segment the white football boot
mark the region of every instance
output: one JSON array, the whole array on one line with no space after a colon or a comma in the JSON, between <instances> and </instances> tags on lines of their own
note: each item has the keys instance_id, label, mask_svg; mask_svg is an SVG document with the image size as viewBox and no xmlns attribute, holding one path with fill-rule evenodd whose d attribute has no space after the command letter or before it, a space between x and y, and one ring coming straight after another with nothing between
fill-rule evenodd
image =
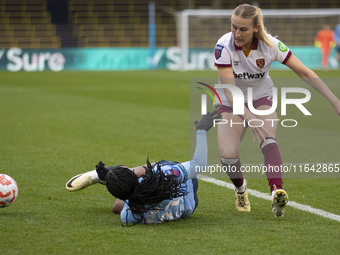
<instances>
[{"instance_id":1,"label":"white football boot","mask_svg":"<svg viewBox=\"0 0 340 255\"><path fill-rule=\"evenodd\" d=\"M72 192L74 191L78 191L87 187L93 184L100 183L100 182L103 183L97 176L96 170L91 170L93 171L86 172L73 177L66 183L66 188L67 190Z\"/></svg>"},{"instance_id":2,"label":"white football boot","mask_svg":"<svg viewBox=\"0 0 340 255\"><path fill-rule=\"evenodd\" d=\"M283 217L286 205L288 202L288 194L282 189L278 189L277 190L276 185L274 185L274 189L272 192L272 211L275 217Z\"/></svg>"}]
</instances>

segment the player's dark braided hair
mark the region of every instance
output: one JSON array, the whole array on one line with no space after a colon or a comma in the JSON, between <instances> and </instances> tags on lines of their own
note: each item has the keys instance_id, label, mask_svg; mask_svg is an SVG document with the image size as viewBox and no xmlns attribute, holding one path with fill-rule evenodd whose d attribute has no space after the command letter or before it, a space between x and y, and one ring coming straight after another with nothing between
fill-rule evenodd
<instances>
[{"instance_id":1,"label":"player's dark braided hair","mask_svg":"<svg viewBox=\"0 0 340 255\"><path fill-rule=\"evenodd\" d=\"M129 199L129 207L133 210L141 213L144 209L144 205L154 205L159 203L164 200L171 199L182 196L186 194L182 187L179 185L177 176L173 175L167 175L162 171L159 162L157 165L157 171L152 170L152 167L148 159L147 161L146 174L142 176L142 179L135 188L135 190Z\"/></svg>"},{"instance_id":2,"label":"player's dark braided hair","mask_svg":"<svg viewBox=\"0 0 340 255\"><path fill-rule=\"evenodd\" d=\"M131 195L134 191L137 184L138 186L138 179L135 173L128 168L124 166L119 166L109 171L107 171L106 178L105 177L107 190L114 196L122 200L126 200L130 198Z\"/></svg>"},{"instance_id":3,"label":"player's dark braided hair","mask_svg":"<svg viewBox=\"0 0 340 255\"><path fill-rule=\"evenodd\" d=\"M161 171L161 167L158 162L156 170L152 170L152 166L147 158L146 172L139 181L136 174L128 168L123 166L120 166L109 171L106 176L106 186L109 192L114 196L122 200L128 200L128 204L132 211L136 213L141 214L153 208L145 208L145 204L150 206L158 204L164 200L171 199L185 195L186 193L182 187L178 184L177 176L173 175L166 175Z\"/></svg>"}]
</instances>

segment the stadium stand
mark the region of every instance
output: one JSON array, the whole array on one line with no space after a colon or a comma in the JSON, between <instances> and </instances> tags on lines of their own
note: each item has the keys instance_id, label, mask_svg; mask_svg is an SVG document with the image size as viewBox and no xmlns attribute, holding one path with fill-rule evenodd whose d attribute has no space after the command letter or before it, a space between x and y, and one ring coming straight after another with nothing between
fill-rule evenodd
<instances>
[{"instance_id":1,"label":"stadium stand","mask_svg":"<svg viewBox=\"0 0 340 255\"><path fill-rule=\"evenodd\" d=\"M103 47L144 47L148 46L148 5L149 1L145 0L68 0L69 22L73 23L73 35L78 38L78 46L83 47L89 47L101 45ZM245 1L233 0L217 0L213 1L207 0L155 0L156 8L156 43L157 47L166 47L178 45L177 41L176 22L176 12L185 9L232 9L236 6ZM293 23L290 19L277 21L273 19L270 22L269 30L275 32L280 31L282 36L289 45L312 45L315 33L315 24L309 24L310 20L300 20L304 25ZM190 44L190 47L210 47L214 44L217 37L225 32L230 24L224 19L207 20L199 18L193 22ZM304 0L297 1L289 0L283 2L278 0L272 1L258 1L262 9L321 8L339 8L340 3L330 0L318 1L314 0L310 1ZM331 24L339 22L337 17L332 20L327 19L320 22L331 22ZM297 36L305 34L306 29L311 30L308 37ZM290 26L296 29L281 29L282 26ZM300 34L300 29L304 32Z\"/></svg>"},{"instance_id":2,"label":"stadium stand","mask_svg":"<svg viewBox=\"0 0 340 255\"><path fill-rule=\"evenodd\" d=\"M40 48L79 47L148 47L148 8L149 0L0 0L0 46L4 48L11 47ZM176 12L186 9L232 9L245 1L237 0L153 0L156 5L156 47L168 47L178 45L178 41L176 26ZM267 24L270 32L280 31L282 37L288 45L312 45L317 28L307 20L300 19L301 23L290 24L291 20L279 21L272 19ZM209 19L198 18L190 24L190 47L211 47L219 36L228 30L230 25L225 19ZM258 0L257 2L262 9L325 8L340 8L340 1L325 0L321 1L313 0L288 0L284 1L276 0ZM325 23L340 23L337 16L333 20L327 19L319 21L321 27ZM310 31L309 36L298 36L305 34L306 29ZM287 30L287 25L295 28Z\"/></svg>"},{"instance_id":3,"label":"stadium stand","mask_svg":"<svg viewBox=\"0 0 340 255\"><path fill-rule=\"evenodd\" d=\"M46 11L46 1L42 0L0 0L0 31L1 37L0 46L3 48L15 47L30 48L60 48L60 39L56 34L56 30L55 25L51 23L51 17L50 13Z\"/></svg>"},{"instance_id":4,"label":"stadium stand","mask_svg":"<svg viewBox=\"0 0 340 255\"><path fill-rule=\"evenodd\" d=\"M130 0L126 1L84 0L69 0L69 18L73 25L73 34L78 37L78 45L81 47L90 47L100 45L104 47L133 47L148 46L148 1L134 1ZM156 12L157 46L164 47L176 45L175 21L173 16L164 12Z\"/></svg>"}]
</instances>

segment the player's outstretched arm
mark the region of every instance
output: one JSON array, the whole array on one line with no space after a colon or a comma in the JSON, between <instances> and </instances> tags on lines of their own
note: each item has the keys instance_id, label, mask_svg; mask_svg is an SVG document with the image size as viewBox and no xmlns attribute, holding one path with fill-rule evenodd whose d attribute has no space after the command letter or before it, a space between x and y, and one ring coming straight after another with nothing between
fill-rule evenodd
<instances>
[{"instance_id":1,"label":"player's outstretched arm","mask_svg":"<svg viewBox=\"0 0 340 255\"><path fill-rule=\"evenodd\" d=\"M220 114L216 116L215 116L217 113L217 111L215 111L211 113L209 112L205 115L202 117L200 121L195 121L196 130L205 130L206 132L210 130L212 128L214 121L219 119L223 116Z\"/></svg>"},{"instance_id":2,"label":"player's outstretched arm","mask_svg":"<svg viewBox=\"0 0 340 255\"><path fill-rule=\"evenodd\" d=\"M207 165L207 156L208 152L207 145L207 141L206 132L210 130L213 126L214 120L217 120L221 118L221 114L216 116L217 112L218 111L215 111L211 113L206 114L208 115L203 116L201 120L195 122L196 128L196 146L194 155L192 160L190 161L188 175L188 179L193 178L201 171L197 171L197 169L199 169Z\"/></svg>"},{"instance_id":3,"label":"player's outstretched arm","mask_svg":"<svg viewBox=\"0 0 340 255\"><path fill-rule=\"evenodd\" d=\"M303 64L296 56L292 55L286 65L293 71L302 79L326 98L333 107L339 117L340 115L340 102L339 98L337 98L327 86L314 72Z\"/></svg>"}]
</instances>

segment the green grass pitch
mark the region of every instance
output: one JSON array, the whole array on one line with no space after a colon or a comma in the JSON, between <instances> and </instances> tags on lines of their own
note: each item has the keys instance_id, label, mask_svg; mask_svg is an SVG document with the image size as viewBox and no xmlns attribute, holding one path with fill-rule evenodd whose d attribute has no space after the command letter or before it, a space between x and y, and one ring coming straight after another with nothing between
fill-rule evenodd
<instances>
[{"instance_id":1,"label":"green grass pitch","mask_svg":"<svg viewBox=\"0 0 340 255\"><path fill-rule=\"evenodd\" d=\"M203 72L138 71L132 72L66 72L20 73L1 72L0 88L0 172L6 173L15 178L19 186L19 196L16 202L8 208L0 208L0 220L1 254L212 254L338 254L340 247L340 223L289 207L284 218L276 219L272 215L270 202L251 196L252 211L248 214L237 213L234 206L234 191L199 181L199 206L190 218L165 224L141 225L126 228L121 226L120 217L112 213L111 208L114 200L102 185L95 185L79 192L71 193L66 191L65 184L73 175L92 169L101 159L106 165L125 164L132 167L143 164L148 156L154 161L162 159L185 161L190 158L190 94L189 87L191 78L216 77L216 72ZM293 129L280 128L278 135L279 144L284 161L299 163L339 162L340 134L340 120L326 100L314 92L308 106L314 117L306 118L296 112L300 127ZM293 179L284 179L284 186L291 200L340 215L340 205L339 201L340 187L338 178L326 179L307 178ZM262 162L262 157L257 144L253 144L248 134L242 154L245 162ZM267 179L248 179L248 187L268 193ZM340 71L317 72L321 77L339 79ZM295 77L292 72L270 72L275 78ZM340 98L340 82L329 87Z\"/></svg>"}]
</instances>

